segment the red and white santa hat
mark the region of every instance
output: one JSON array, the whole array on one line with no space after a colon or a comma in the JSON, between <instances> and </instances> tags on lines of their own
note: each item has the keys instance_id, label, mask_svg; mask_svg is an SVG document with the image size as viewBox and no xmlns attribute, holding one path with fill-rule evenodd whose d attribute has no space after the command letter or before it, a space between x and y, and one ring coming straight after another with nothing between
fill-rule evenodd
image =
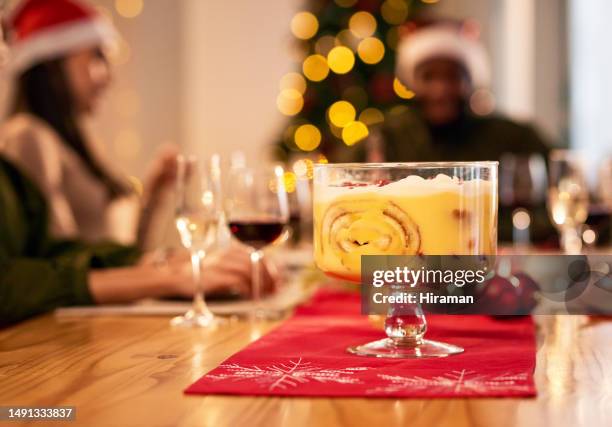
<instances>
[{"instance_id":1,"label":"red and white santa hat","mask_svg":"<svg viewBox=\"0 0 612 427\"><path fill-rule=\"evenodd\" d=\"M478 30L474 31L469 25L453 25L449 23L439 23L413 30L401 39L398 50L396 69L396 75L401 82L410 87L414 81L414 73L419 65L429 60L439 58L447 58L459 62L467 71L472 84L476 88L487 88L490 84L490 68L487 54L482 44L478 38Z\"/></svg>"},{"instance_id":2,"label":"red and white santa hat","mask_svg":"<svg viewBox=\"0 0 612 427\"><path fill-rule=\"evenodd\" d=\"M60 57L73 51L99 45L106 46L114 46L119 37L110 21L89 5L77 0L23 0L7 18L11 56L9 64L11 71L18 73L23 71L38 63Z\"/></svg>"}]
</instances>

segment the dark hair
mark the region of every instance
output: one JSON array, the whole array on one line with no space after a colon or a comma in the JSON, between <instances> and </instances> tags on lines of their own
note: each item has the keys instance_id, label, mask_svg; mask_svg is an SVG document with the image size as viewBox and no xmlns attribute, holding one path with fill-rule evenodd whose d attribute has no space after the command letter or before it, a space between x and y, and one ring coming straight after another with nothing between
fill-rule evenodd
<instances>
[{"instance_id":1,"label":"dark hair","mask_svg":"<svg viewBox=\"0 0 612 427\"><path fill-rule=\"evenodd\" d=\"M128 185L117 178L113 177L96 161L91 152L84 135L78 124L74 98L70 90L63 66L63 59L54 59L33 66L25 71L18 77L12 115L22 112L27 112L46 122L60 137L62 141L75 151L94 176L98 178L108 189L109 194L112 198L129 193L130 189Z\"/></svg>"}]
</instances>

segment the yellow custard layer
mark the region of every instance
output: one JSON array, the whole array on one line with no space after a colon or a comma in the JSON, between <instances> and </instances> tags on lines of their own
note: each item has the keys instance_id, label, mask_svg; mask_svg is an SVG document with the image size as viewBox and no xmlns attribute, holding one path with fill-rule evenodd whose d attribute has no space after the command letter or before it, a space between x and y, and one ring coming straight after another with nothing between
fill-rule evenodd
<instances>
[{"instance_id":1,"label":"yellow custard layer","mask_svg":"<svg viewBox=\"0 0 612 427\"><path fill-rule=\"evenodd\" d=\"M427 180L414 176L380 187L374 185L350 188L337 186L315 187L314 202L314 251L316 264L322 270L332 275L358 281L360 277L360 255L459 255L496 253L497 221L496 214L497 198L496 189L487 181L478 180L463 182L440 175L434 179Z\"/></svg>"}]
</instances>

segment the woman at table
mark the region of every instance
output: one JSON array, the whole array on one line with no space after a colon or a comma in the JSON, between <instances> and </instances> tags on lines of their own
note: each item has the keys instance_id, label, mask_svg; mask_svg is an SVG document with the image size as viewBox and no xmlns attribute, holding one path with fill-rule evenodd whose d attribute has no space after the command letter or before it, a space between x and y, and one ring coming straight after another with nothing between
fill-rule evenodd
<instances>
[{"instance_id":1,"label":"woman at table","mask_svg":"<svg viewBox=\"0 0 612 427\"><path fill-rule=\"evenodd\" d=\"M15 65L28 63L41 53L41 46L49 48L47 55L66 47L61 42L71 44L74 49L81 49L69 59L46 62L26 77L22 76L23 108L39 107L28 114L15 114L5 129L7 150L0 150L0 295L0 325L6 325L61 306L100 303L126 303L146 297L192 296L193 288L188 263L179 257L170 258L160 266L135 247L99 241L104 231L96 230L92 223L100 220L110 200L130 192L124 183L109 172L91 155L73 116L77 114L74 93L80 83L92 90L86 83L73 81L83 77L80 73L71 74L68 69L85 67L95 74L97 66L105 64L97 48L86 48L103 33L97 23L90 22L91 11L69 0L26 1L13 19L28 16L28 23L23 23L22 34L15 36L24 38L32 28L46 20L57 20L62 8L67 8L77 19L63 28L71 37L59 37L52 43L39 35L32 50L23 50L13 58ZM202 280L205 292L230 290L244 294L250 293L250 258L246 250L231 246L207 266ZM100 210L89 212L89 228L84 232L77 227L84 223L77 220L71 198L63 191L71 186L72 195L81 198L81 204L91 203ZM62 79L71 80L75 86L69 92L44 92L51 87L61 87ZM55 105L54 95L68 96L69 111L63 110L65 105ZM162 167L157 179L165 182L172 173L172 167ZM268 269L264 269L264 286L270 287L274 280ZM46 115L35 117L35 111L44 111ZM81 240L57 238L86 237ZM45 96L38 97L39 88Z\"/></svg>"},{"instance_id":2,"label":"woman at table","mask_svg":"<svg viewBox=\"0 0 612 427\"><path fill-rule=\"evenodd\" d=\"M137 248L110 243L91 244L72 240L55 240L49 236L48 206L41 192L16 166L0 155L0 252L0 326L16 322L31 316L51 310L59 306L131 302L146 297L192 297L193 289L189 267L185 259L171 258L161 266L149 261ZM207 266L203 279L203 285L206 292L225 291L229 289L244 294L249 292L250 263L249 254L244 250L233 248L218 256L215 262ZM265 285L270 287L274 280L266 269Z\"/></svg>"},{"instance_id":3,"label":"woman at table","mask_svg":"<svg viewBox=\"0 0 612 427\"><path fill-rule=\"evenodd\" d=\"M130 242L135 239L142 248L151 234L153 219L160 206L163 194L174 181L176 166L176 152L168 149L156 159L146 182L139 215L130 214L130 208L137 204L137 195L125 176L117 172L95 152L91 139L83 129L83 118L95 114L98 99L110 83L111 73L105 52L116 42L115 32L111 25L92 8L75 0L25 0L9 18L9 36L11 52L10 67L15 79L15 93L10 116L0 129L0 151L26 173L44 194L50 210L51 234L58 238L76 238L90 242L110 239ZM117 233L117 221L111 221L118 216L122 218L121 223L132 222L132 231ZM129 215L133 221L125 220Z\"/></svg>"}]
</instances>

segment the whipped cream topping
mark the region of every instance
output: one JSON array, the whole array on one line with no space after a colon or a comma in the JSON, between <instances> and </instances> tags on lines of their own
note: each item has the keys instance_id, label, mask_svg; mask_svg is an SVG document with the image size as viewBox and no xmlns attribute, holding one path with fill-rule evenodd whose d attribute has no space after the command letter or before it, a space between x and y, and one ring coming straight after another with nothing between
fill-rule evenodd
<instances>
[{"instance_id":1,"label":"whipped cream topping","mask_svg":"<svg viewBox=\"0 0 612 427\"><path fill-rule=\"evenodd\" d=\"M473 196L479 194L492 192L494 188L492 182L480 179L475 179L466 181L443 174L439 174L433 178L426 179L416 175L410 175L400 180L389 183L382 181L378 183L363 183L343 180L336 183L332 183L325 186L315 184L314 197L315 201L320 201L334 199L341 196L349 195L374 193L381 195L400 197L403 196L421 196L444 192L456 192L468 196Z\"/></svg>"}]
</instances>

